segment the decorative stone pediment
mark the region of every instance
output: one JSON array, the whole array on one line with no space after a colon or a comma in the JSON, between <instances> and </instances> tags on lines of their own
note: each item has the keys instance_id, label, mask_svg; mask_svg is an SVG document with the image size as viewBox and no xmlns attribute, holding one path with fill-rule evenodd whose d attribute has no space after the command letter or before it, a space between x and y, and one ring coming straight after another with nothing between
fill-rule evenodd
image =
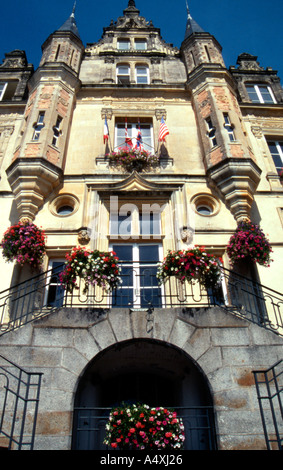
<instances>
[{"instance_id":1,"label":"decorative stone pediment","mask_svg":"<svg viewBox=\"0 0 283 470\"><path fill-rule=\"evenodd\" d=\"M116 183L103 184L91 185L93 189L102 192L108 192L110 191L114 193L117 192L138 192L143 191L152 192L171 192L178 189L180 187L175 184L154 183L148 180L135 171L133 173L120 182Z\"/></svg>"}]
</instances>

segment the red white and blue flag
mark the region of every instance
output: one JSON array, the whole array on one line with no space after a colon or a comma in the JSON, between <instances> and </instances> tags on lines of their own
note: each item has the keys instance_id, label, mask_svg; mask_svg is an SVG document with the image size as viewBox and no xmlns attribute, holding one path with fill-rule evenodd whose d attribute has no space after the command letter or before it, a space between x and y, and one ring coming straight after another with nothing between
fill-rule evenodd
<instances>
[{"instance_id":1,"label":"red white and blue flag","mask_svg":"<svg viewBox=\"0 0 283 470\"><path fill-rule=\"evenodd\" d=\"M127 118L125 121L125 142L127 146L133 147L133 144L131 139L128 135L127 122Z\"/></svg>"},{"instance_id":2,"label":"red white and blue flag","mask_svg":"<svg viewBox=\"0 0 283 470\"><path fill-rule=\"evenodd\" d=\"M108 141L109 136L109 132L107 120L106 116L105 115L104 131L104 144L107 140Z\"/></svg>"},{"instance_id":3,"label":"red white and blue flag","mask_svg":"<svg viewBox=\"0 0 283 470\"><path fill-rule=\"evenodd\" d=\"M135 148L141 150L142 150L143 146L142 145L142 136L140 127L140 123L138 123L138 131L136 139L136 143Z\"/></svg>"},{"instance_id":4,"label":"red white and blue flag","mask_svg":"<svg viewBox=\"0 0 283 470\"><path fill-rule=\"evenodd\" d=\"M164 141L165 143L165 138L168 134L169 136L169 131L164 120L163 116L162 115L160 126L158 140L160 141Z\"/></svg>"}]
</instances>

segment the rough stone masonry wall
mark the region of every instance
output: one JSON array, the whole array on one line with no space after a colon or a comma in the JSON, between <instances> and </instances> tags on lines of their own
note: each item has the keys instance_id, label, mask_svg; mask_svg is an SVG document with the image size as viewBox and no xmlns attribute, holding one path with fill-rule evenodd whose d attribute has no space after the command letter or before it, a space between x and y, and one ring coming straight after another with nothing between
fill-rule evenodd
<instances>
[{"instance_id":1,"label":"rough stone masonry wall","mask_svg":"<svg viewBox=\"0 0 283 470\"><path fill-rule=\"evenodd\" d=\"M209 382L215 404L219 449L229 450L236 449L266 449L252 370L257 369L266 369L282 358L283 342L282 338L251 323L235 317L217 307L207 309L156 309L148 320L147 312L139 311L131 312L127 309L98 310L76 309L63 309L13 332L0 336L0 354L28 370L44 372L40 400L39 413L36 432L35 449L56 450L69 450L71 445L72 415L75 393L78 381L88 363L102 350L118 342L135 338L154 338L182 349L193 359L206 376Z\"/></svg>"}]
</instances>

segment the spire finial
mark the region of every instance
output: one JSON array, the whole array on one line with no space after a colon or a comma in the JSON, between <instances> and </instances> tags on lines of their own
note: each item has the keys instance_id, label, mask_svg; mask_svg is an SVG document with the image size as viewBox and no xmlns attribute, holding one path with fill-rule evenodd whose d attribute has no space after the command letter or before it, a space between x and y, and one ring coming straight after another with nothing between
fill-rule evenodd
<instances>
[{"instance_id":1,"label":"spire finial","mask_svg":"<svg viewBox=\"0 0 283 470\"><path fill-rule=\"evenodd\" d=\"M189 8L187 0L186 1L187 15L188 19L192 19L191 15L190 14Z\"/></svg>"},{"instance_id":2,"label":"spire finial","mask_svg":"<svg viewBox=\"0 0 283 470\"><path fill-rule=\"evenodd\" d=\"M74 17L75 16L76 2L77 4L76 0L74 2L74 3L71 16Z\"/></svg>"}]
</instances>

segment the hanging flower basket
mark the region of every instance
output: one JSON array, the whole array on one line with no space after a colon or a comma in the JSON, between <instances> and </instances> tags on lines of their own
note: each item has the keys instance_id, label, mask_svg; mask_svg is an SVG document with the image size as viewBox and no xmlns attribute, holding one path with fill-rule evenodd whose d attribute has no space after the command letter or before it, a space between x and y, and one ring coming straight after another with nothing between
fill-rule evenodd
<instances>
[{"instance_id":1,"label":"hanging flower basket","mask_svg":"<svg viewBox=\"0 0 283 470\"><path fill-rule=\"evenodd\" d=\"M233 266L241 261L257 263L264 266L270 266L272 249L268 240L259 226L249 221L244 221L239 223L235 232L230 239L227 249L227 253L230 259L231 266Z\"/></svg>"},{"instance_id":2,"label":"hanging flower basket","mask_svg":"<svg viewBox=\"0 0 283 470\"><path fill-rule=\"evenodd\" d=\"M3 251L2 253L7 262L15 261L22 266L27 264L36 269L42 264L45 253L45 232L32 223L22 223L20 222L8 228L4 234L3 238L0 245Z\"/></svg>"},{"instance_id":3,"label":"hanging flower basket","mask_svg":"<svg viewBox=\"0 0 283 470\"><path fill-rule=\"evenodd\" d=\"M122 406L112 409L106 428L106 435L104 443L114 449L125 450L139 450L150 449L155 450L182 449L185 439L183 423L174 410L168 409L162 407L152 408L145 404L139 404L129 405L123 404Z\"/></svg>"},{"instance_id":4,"label":"hanging flower basket","mask_svg":"<svg viewBox=\"0 0 283 470\"><path fill-rule=\"evenodd\" d=\"M121 166L125 171L130 172L134 171L140 172L146 169L157 166L159 162L159 157L155 155L150 154L150 152L143 150L134 149L127 147L122 147L117 152L113 152L107 155L109 159L111 165Z\"/></svg>"},{"instance_id":5,"label":"hanging flower basket","mask_svg":"<svg viewBox=\"0 0 283 470\"><path fill-rule=\"evenodd\" d=\"M221 274L220 267L220 259L216 258L214 255L206 253L205 249L200 247L196 247L192 249L184 251L181 250L177 251L169 251L167 255L159 266L157 273L158 280L162 285L169 277L173 276L182 282L186 281L191 282L197 281L202 285L208 288L216 287L219 283Z\"/></svg>"},{"instance_id":6,"label":"hanging flower basket","mask_svg":"<svg viewBox=\"0 0 283 470\"><path fill-rule=\"evenodd\" d=\"M79 288L77 282L77 278L83 279L85 283L85 290L88 290L89 285L98 286L110 290L114 289L121 281L119 276L120 268L118 265L118 259L115 252L101 252L97 250L91 251L87 251L80 247L74 247L71 252L66 254L66 261L64 270L60 274L60 280L61 284L67 291L72 292L74 288Z\"/></svg>"}]
</instances>

